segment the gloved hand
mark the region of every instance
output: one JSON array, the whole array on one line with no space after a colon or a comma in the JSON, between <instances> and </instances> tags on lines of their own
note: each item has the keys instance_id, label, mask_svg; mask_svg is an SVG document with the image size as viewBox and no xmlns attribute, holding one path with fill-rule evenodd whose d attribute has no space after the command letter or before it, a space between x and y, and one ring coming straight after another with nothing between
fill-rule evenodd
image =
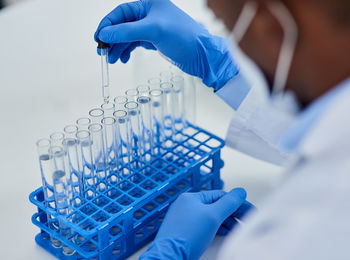
<instances>
[{"instance_id":1,"label":"gloved hand","mask_svg":"<svg viewBox=\"0 0 350 260\"><path fill-rule=\"evenodd\" d=\"M247 201L245 201L240 207L223 222L220 227L217 233L218 236L225 236L231 232L239 223L237 220L242 220L245 216L246 214L252 210L256 210L256 208L254 205Z\"/></svg>"},{"instance_id":2,"label":"gloved hand","mask_svg":"<svg viewBox=\"0 0 350 260\"><path fill-rule=\"evenodd\" d=\"M160 259L164 260L171 259L198 259L210 244L214 238L219 228L224 221L238 210L245 203L246 195L245 189L237 188L228 193L221 191L210 191L195 193L183 193L170 207L159 230L155 240L144 254L140 258L141 260L150 259Z\"/></svg>"},{"instance_id":3,"label":"gloved hand","mask_svg":"<svg viewBox=\"0 0 350 260\"><path fill-rule=\"evenodd\" d=\"M217 90L238 73L238 69L233 63L229 51L228 45L224 39L212 35L204 28L171 2L168 0L139 0L139 1L123 4L119 6L110 13L101 21L95 34L95 40L100 40L111 45L109 53L109 63L115 63L119 58L124 64L128 61L131 53L136 47L141 46L147 49L157 49L183 71L191 75L196 76L202 79L204 84Z\"/></svg>"}]
</instances>

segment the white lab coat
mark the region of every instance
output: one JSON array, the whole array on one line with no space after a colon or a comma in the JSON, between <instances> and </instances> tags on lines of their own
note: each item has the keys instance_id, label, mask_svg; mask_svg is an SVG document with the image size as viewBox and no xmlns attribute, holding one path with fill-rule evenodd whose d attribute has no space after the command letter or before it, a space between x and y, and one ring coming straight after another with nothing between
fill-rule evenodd
<instances>
[{"instance_id":1,"label":"white lab coat","mask_svg":"<svg viewBox=\"0 0 350 260\"><path fill-rule=\"evenodd\" d=\"M258 211L252 213L244 219L245 224L231 233L225 241L218 259L229 260L237 259L241 260L250 259L276 259L291 260L302 259L313 260L350 259L349 241L350 237L350 122L349 114L350 108L350 91L345 91L345 94L338 99L316 124L307 135L299 148L298 152L290 160L283 181L279 186L265 201ZM278 150L272 140L279 135L278 131L273 130L269 124L260 125L256 119L258 107L248 105L243 111L238 111L237 118L233 119L229 132L228 142L240 150L251 154L251 151L258 150L258 157L263 158L264 145L276 154L278 154ZM266 133L267 129L272 129L272 134ZM258 146L254 150L254 141ZM247 128L251 128L248 132L244 132ZM242 124L242 120L246 122L246 125ZM271 155L267 155L268 160Z\"/></svg>"}]
</instances>

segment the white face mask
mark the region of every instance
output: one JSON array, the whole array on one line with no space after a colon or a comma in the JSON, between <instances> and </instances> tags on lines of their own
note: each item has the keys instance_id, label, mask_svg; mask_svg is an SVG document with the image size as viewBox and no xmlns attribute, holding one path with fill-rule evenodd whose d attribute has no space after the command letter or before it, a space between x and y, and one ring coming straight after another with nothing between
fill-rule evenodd
<instances>
[{"instance_id":1,"label":"white face mask","mask_svg":"<svg viewBox=\"0 0 350 260\"><path fill-rule=\"evenodd\" d=\"M284 36L279 56L273 83L270 101L271 105L277 109L282 110L289 114L296 114L299 110L299 106L294 94L291 91L285 92L286 85L296 46L298 35L298 31L297 26L292 16L286 7L279 1L270 3L269 8L271 12L281 24L284 32ZM239 60L237 63L241 65L241 69L244 75L249 72L249 78L253 73L253 77L259 78L259 82L263 87L265 94L269 93L269 88L261 70L257 65L240 50L238 44L243 38L257 13L258 5L255 1L250 1L245 4L242 10L241 14L233 30L230 34L230 38L231 50L235 60Z\"/></svg>"}]
</instances>

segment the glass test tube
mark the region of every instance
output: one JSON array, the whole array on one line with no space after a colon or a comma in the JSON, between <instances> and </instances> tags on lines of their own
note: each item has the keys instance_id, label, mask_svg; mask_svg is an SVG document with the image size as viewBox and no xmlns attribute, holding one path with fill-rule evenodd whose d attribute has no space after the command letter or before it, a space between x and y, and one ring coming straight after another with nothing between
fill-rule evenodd
<instances>
[{"instance_id":1,"label":"glass test tube","mask_svg":"<svg viewBox=\"0 0 350 260\"><path fill-rule=\"evenodd\" d=\"M65 127L64 126L64 131L66 139L67 138L74 138L74 139L76 138L76 134L78 131L78 127L75 125L69 125Z\"/></svg>"},{"instance_id":2,"label":"glass test tube","mask_svg":"<svg viewBox=\"0 0 350 260\"><path fill-rule=\"evenodd\" d=\"M196 119L197 102L196 83L195 78L191 76L187 75L184 75L185 79L184 98L185 108L186 106L185 115L185 123L187 127L187 122L194 123L195 123Z\"/></svg>"},{"instance_id":3,"label":"glass test tube","mask_svg":"<svg viewBox=\"0 0 350 260\"><path fill-rule=\"evenodd\" d=\"M144 96L148 97L149 95L150 90L150 86L146 84L142 84L144 85L140 85L137 87L138 95L140 96Z\"/></svg>"},{"instance_id":4,"label":"glass test tube","mask_svg":"<svg viewBox=\"0 0 350 260\"><path fill-rule=\"evenodd\" d=\"M185 122L184 115L184 79L182 76L176 75L171 80L173 84L174 99L174 103L173 107L174 111L174 127L176 132L182 131L184 127L184 120ZM177 140L177 138L181 138L182 135L175 135L175 139Z\"/></svg>"},{"instance_id":5,"label":"glass test tube","mask_svg":"<svg viewBox=\"0 0 350 260\"><path fill-rule=\"evenodd\" d=\"M150 85L151 89L159 89L162 82L160 78L152 78L148 80L148 84Z\"/></svg>"},{"instance_id":6,"label":"glass test tube","mask_svg":"<svg viewBox=\"0 0 350 260\"><path fill-rule=\"evenodd\" d=\"M184 121L185 125L183 126L187 127L188 122L195 123L196 119L197 100L196 87L197 83L196 82L196 78L187 74L182 71L177 67L174 65L170 65L170 71L172 71L173 75L179 75L183 77L184 79L184 86L185 84L184 91L184 107L186 108L184 112Z\"/></svg>"},{"instance_id":7,"label":"glass test tube","mask_svg":"<svg viewBox=\"0 0 350 260\"><path fill-rule=\"evenodd\" d=\"M129 128L129 118L128 113L124 110L118 110L114 113L114 117L116 118L117 127L116 128L119 139L117 146L117 157L119 161L121 173L120 174L124 176L130 173L127 167L130 167L131 157L131 148L130 143L131 143L130 139Z\"/></svg>"},{"instance_id":8,"label":"glass test tube","mask_svg":"<svg viewBox=\"0 0 350 260\"><path fill-rule=\"evenodd\" d=\"M67 173L65 167L65 153L62 147L58 146L52 146L49 151L49 153L52 158L51 163L52 171L52 175L56 208L57 213L62 216L67 216L71 211L70 204L72 196L70 181L70 177ZM59 221L59 231L61 236L67 239L71 236L72 232L70 228L62 221ZM70 247L63 245L62 250L63 254L68 255L72 255L75 251L70 248Z\"/></svg>"},{"instance_id":9,"label":"glass test tube","mask_svg":"<svg viewBox=\"0 0 350 260\"><path fill-rule=\"evenodd\" d=\"M51 145L53 147L59 147L63 148L64 154L64 160L66 172L70 179L70 184L71 186L73 199L71 204L76 207L80 206L81 201L79 197L81 189L81 175L79 171L78 158L74 154L74 149L76 145L75 139L65 138L65 133L57 132L50 135ZM75 135L77 131L77 126L71 125L65 128L67 135L71 136Z\"/></svg>"},{"instance_id":10,"label":"glass test tube","mask_svg":"<svg viewBox=\"0 0 350 260\"><path fill-rule=\"evenodd\" d=\"M63 142L63 141L65 137L64 133L60 132L56 132L50 135L51 146L62 146Z\"/></svg>"},{"instance_id":11,"label":"glass test tube","mask_svg":"<svg viewBox=\"0 0 350 260\"><path fill-rule=\"evenodd\" d=\"M104 116L104 111L100 108L94 108L89 111L89 115L92 123L96 123L99 124L103 118Z\"/></svg>"},{"instance_id":12,"label":"glass test tube","mask_svg":"<svg viewBox=\"0 0 350 260\"><path fill-rule=\"evenodd\" d=\"M113 183L117 183L120 179L118 176L118 171L119 165L117 156L118 136L116 129L116 119L113 117L105 117L102 121L104 132L104 148L107 165L108 169L108 173L109 181Z\"/></svg>"},{"instance_id":13,"label":"glass test tube","mask_svg":"<svg viewBox=\"0 0 350 260\"><path fill-rule=\"evenodd\" d=\"M153 127L154 145L155 149L155 153L159 154L160 152L160 148L164 140L164 127L163 123L164 117L164 113L163 109L164 103L164 98L163 91L159 89L155 89L150 91L150 95L152 103Z\"/></svg>"},{"instance_id":14,"label":"glass test tube","mask_svg":"<svg viewBox=\"0 0 350 260\"><path fill-rule=\"evenodd\" d=\"M92 154L92 141L91 137L90 132L85 130L82 130L77 132L76 137L78 139L79 143L79 148L82 158L82 163L81 168L83 187L83 192L84 196L86 199L90 199L94 198L95 194L94 190L95 188L95 179L94 168L95 168L93 159Z\"/></svg>"},{"instance_id":15,"label":"glass test tube","mask_svg":"<svg viewBox=\"0 0 350 260\"><path fill-rule=\"evenodd\" d=\"M127 97L123 96L116 96L114 100L115 108L116 112L117 110L121 110L125 109L125 104L129 101Z\"/></svg>"},{"instance_id":16,"label":"glass test tube","mask_svg":"<svg viewBox=\"0 0 350 260\"><path fill-rule=\"evenodd\" d=\"M102 95L105 103L109 103L110 93L109 74L108 58L108 54L110 46L110 45L101 41L99 41L98 44L98 48L100 49L101 53L101 61L102 81Z\"/></svg>"},{"instance_id":17,"label":"glass test tube","mask_svg":"<svg viewBox=\"0 0 350 260\"><path fill-rule=\"evenodd\" d=\"M165 144L166 147L168 148L172 147L173 144L172 139L173 141L174 127L174 118L173 114L174 108L174 99L173 84L171 83L167 83L167 82L161 84L161 88L163 91L164 99L163 108L164 118L163 122L164 126Z\"/></svg>"},{"instance_id":18,"label":"glass test tube","mask_svg":"<svg viewBox=\"0 0 350 260\"><path fill-rule=\"evenodd\" d=\"M81 199L84 195L83 193L84 187L83 189L82 168L82 160L81 153L79 153L78 147L79 145L77 140L73 138L66 138L63 142L63 146L66 153L66 157L68 162L66 169L67 172L70 172L71 185L72 189L72 205L77 208L81 205Z\"/></svg>"},{"instance_id":19,"label":"glass test tube","mask_svg":"<svg viewBox=\"0 0 350 260\"><path fill-rule=\"evenodd\" d=\"M92 159L93 171L95 175L95 185L98 191L102 192L106 190L107 186L106 184L107 174L107 168L106 154L104 149L104 145L103 128L101 124L94 124L90 125L89 129L91 136L91 140L92 142L90 147L91 149Z\"/></svg>"},{"instance_id":20,"label":"glass test tube","mask_svg":"<svg viewBox=\"0 0 350 260\"><path fill-rule=\"evenodd\" d=\"M51 145L50 139L41 139L36 142L39 159L43 189L45 202L46 206L56 211L56 205L54 197L54 188L52 176L51 165L52 157L49 152ZM59 226L58 221L51 215L47 212L48 227L53 230L58 230ZM61 242L54 237L50 236L51 243L53 247L58 248L62 246Z\"/></svg>"},{"instance_id":21,"label":"glass test tube","mask_svg":"<svg viewBox=\"0 0 350 260\"><path fill-rule=\"evenodd\" d=\"M131 159L132 157L131 167L136 167L136 169L139 165L138 161L141 157L144 149L143 142L141 134L140 110L138 103L133 101L129 102L125 104L125 109L127 110L129 118L130 125L129 130L130 138L131 144L130 142L131 150Z\"/></svg>"},{"instance_id":22,"label":"glass test tube","mask_svg":"<svg viewBox=\"0 0 350 260\"><path fill-rule=\"evenodd\" d=\"M86 117L81 117L83 118L79 118L76 122L77 125L79 130L88 130L88 128L91 123L91 122L90 118Z\"/></svg>"},{"instance_id":23,"label":"glass test tube","mask_svg":"<svg viewBox=\"0 0 350 260\"><path fill-rule=\"evenodd\" d=\"M154 154L154 146L153 125L153 119L151 107L151 98L147 96L140 96L138 99L138 103L140 107L141 132L141 136L143 141L144 150L143 148L143 159L144 161L148 161L151 159L151 155Z\"/></svg>"},{"instance_id":24,"label":"glass test tube","mask_svg":"<svg viewBox=\"0 0 350 260\"><path fill-rule=\"evenodd\" d=\"M168 70L166 71L164 71L160 73L160 78L162 83L169 82L171 82L172 77L174 76L172 72L173 71Z\"/></svg>"},{"instance_id":25,"label":"glass test tube","mask_svg":"<svg viewBox=\"0 0 350 260\"><path fill-rule=\"evenodd\" d=\"M129 101L133 101L136 102L139 95L139 93L137 89L130 89L126 91L125 94Z\"/></svg>"},{"instance_id":26,"label":"glass test tube","mask_svg":"<svg viewBox=\"0 0 350 260\"><path fill-rule=\"evenodd\" d=\"M105 103L101 105L101 108L104 112L104 117L112 117L114 112L115 112L115 107L114 103Z\"/></svg>"}]
</instances>

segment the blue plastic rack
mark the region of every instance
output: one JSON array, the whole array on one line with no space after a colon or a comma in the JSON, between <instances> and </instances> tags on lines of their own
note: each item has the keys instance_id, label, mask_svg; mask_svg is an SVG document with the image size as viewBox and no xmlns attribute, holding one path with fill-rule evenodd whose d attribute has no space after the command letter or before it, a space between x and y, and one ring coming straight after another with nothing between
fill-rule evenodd
<instances>
[{"instance_id":1,"label":"blue plastic rack","mask_svg":"<svg viewBox=\"0 0 350 260\"><path fill-rule=\"evenodd\" d=\"M210 133L196 126L190 124L181 132L177 133L182 138L175 138L182 141L177 142L175 147L170 150L164 149L160 156L153 158L150 164L144 164L140 169L132 169L132 174L122 180L115 185L109 184L109 189L102 194L95 191L98 195L91 201L82 198L82 205L78 208L73 208L71 213L65 217L59 215L52 209L45 205L42 187L30 194L30 201L38 207L38 212L32 216L32 222L42 230L35 238L36 243L55 256L60 259L123 259L129 256L152 240L160 226L170 204L183 192L204 190L221 189L223 184L220 178L220 169L224 166L220 156L221 149L224 145L224 141ZM68 225L72 230L72 236L67 239L61 236L57 230L50 229L47 223L47 213ZM50 235L76 251L72 256L67 256L62 253L62 248L55 248L51 246Z\"/></svg>"}]
</instances>

